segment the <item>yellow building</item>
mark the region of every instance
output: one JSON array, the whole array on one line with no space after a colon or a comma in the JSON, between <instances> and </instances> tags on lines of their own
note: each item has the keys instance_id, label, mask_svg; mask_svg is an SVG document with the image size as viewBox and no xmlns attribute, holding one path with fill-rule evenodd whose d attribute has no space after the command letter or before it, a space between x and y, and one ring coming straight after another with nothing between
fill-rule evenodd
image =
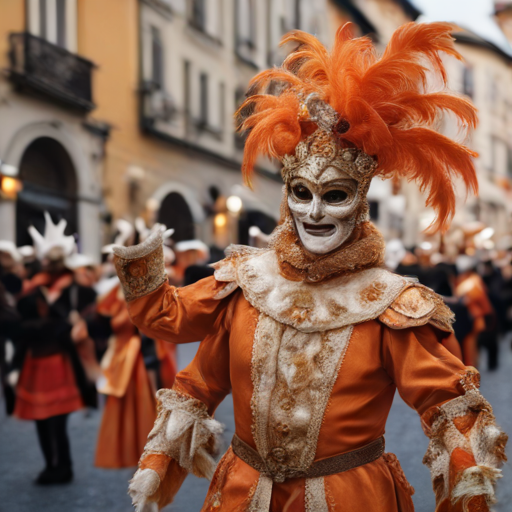
<instances>
[{"instance_id":1,"label":"yellow building","mask_svg":"<svg viewBox=\"0 0 512 512\"><path fill-rule=\"evenodd\" d=\"M222 247L233 241L247 242L248 225L256 224L265 231L271 229L278 217L282 185L276 168L262 161L263 170L256 176L254 193L241 186L240 166L242 158L243 142L234 133L233 115L252 76L281 58L275 50L283 31L300 24L307 30L327 34L325 2L296 2L299 9L288 9L289 1L257 2L237 0L182 1L178 0L78 0L78 46L81 52L98 65L94 78L96 117L108 121L112 127L104 168L104 195L107 206L113 217L134 217L142 213L175 228L174 240L197 237ZM242 212L226 212L224 199L232 195L242 198ZM215 224L214 213L221 213Z\"/></svg>"}]
</instances>

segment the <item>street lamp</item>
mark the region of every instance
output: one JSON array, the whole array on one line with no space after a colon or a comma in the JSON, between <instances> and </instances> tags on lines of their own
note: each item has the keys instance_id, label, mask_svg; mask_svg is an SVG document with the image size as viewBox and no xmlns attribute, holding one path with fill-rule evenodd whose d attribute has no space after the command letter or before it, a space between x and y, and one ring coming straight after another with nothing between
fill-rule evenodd
<instances>
[{"instance_id":1,"label":"street lamp","mask_svg":"<svg viewBox=\"0 0 512 512\"><path fill-rule=\"evenodd\" d=\"M228 197L226 202L226 206L228 210L232 213L237 214L241 211L243 205L242 203L242 199L235 195L231 195L233 196Z\"/></svg>"},{"instance_id":2,"label":"street lamp","mask_svg":"<svg viewBox=\"0 0 512 512\"><path fill-rule=\"evenodd\" d=\"M18 173L17 168L11 165L0 162L0 190L2 198L11 199L15 200L17 198L17 194L22 190L23 186L21 181L16 177Z\"/></svg>"}]
</instances>

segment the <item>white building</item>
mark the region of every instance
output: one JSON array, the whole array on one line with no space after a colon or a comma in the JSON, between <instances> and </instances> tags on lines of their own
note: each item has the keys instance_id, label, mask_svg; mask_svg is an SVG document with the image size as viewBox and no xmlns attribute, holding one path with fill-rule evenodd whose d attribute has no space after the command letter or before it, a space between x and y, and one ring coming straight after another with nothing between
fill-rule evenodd
<instances>
[{"instance_id":1,"label":"white building","mask_svg":"<svg viewBox=\"0 0 512 512\"><path fill-rule=\"evenodd\" d=\"M468 145L480 154L475 162L480 189L479 198L469 196L468 200L460 186L459 205L453 225L458 226L478 219L496 230L496 239L509 232L512 198L508 192L512 175L512 101L511 76L512 49L501 33L498 25L489 13L484 21L488 31L479 35L479 22L471 27L460 22L461 30L454 32L457 48L466 60L462 63L452 58L445 59L449 77L449 88L470 97L477 108L480 121L478 128L471 134ZM332 18L334 27L348 20L354 21L361 35L370 35L380 49L384 48L395 29L410 20L459 22L458 15L440 7L434 16L422 16L418 7L429 3L410 0L330 0L335 13ZM374 180L368 196L377 223L387 238L400 236L408 247L418 244L424 236L422 232L433 218L434 213L424 207L424 199L414 183L403 182L399 184ZM445 118L439 128L449 136L459 137L450 118ZM504 16L502 22L505 32L507 26L511 26L510 17Z\"/></svg>"}]
</instances>

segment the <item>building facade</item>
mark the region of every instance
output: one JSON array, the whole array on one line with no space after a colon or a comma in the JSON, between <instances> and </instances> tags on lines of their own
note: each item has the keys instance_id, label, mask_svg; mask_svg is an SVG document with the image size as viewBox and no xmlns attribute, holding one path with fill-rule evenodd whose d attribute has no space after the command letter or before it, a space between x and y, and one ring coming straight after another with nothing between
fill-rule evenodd
<instances>
[{"instance_id":1,"label":"building facade","mask_svg":"<svg viewBox=\"0 0 512 512\"><path fill-rule=\"evenodd\" d=\"M20 244L29 243L25 228L32 223L41 230L43 210L68 220L68 233L77 233L83 251L98 257L100 247L114 234L116 217L132 220L141 214L149 223L159 221L175 228L175 241L197 237L222 249L230 242L247 242L248 226L255 224L268 233L278 220L282 184L277 166L265 161L260 162L253 191L242 186L240 170L244 140L235 134L233 115L243 99L249 81L259 70L281 62L287 49L278 50L279 38L292 27L311 31L327 42L329 36L326 1L282 0L49 0L0 0L1 59L8 73L0 78L0 155L5 183L15 177L23 187L17 194L3 194L0 205L3 222L0 228L0 238L14 239ZM226 202L230 195L241 199L241 203Z\"/></svg>"},{"instance_id":2,"label":"building facade","mask_svg":"<svg viewBox=\"0 0 512 512\"><path fill-rule=\"evenodd\" d=\"M43 213L47 209L55 219L66 218L68 222L67 234L76 234L81 249L91 254L99 255L102 210L101 182L104 147L109 127L90 118L95 107L92 87L94 63L80 56L81 50L78 35L78 0L0 0L0 65L5 72L0 75L0 173L2 193L0 200L0 239L9 239L23 245L31 242L26 229L31 223L41 230L44 224ZM16 190L12 190L13 179L17 183Z\"/></svg>"},{"instance_id":3,"label":"building facade","mask_svg":"<svg viewBox=\"0 0 512 512\"><path fill-rule=\"evenodd\" d=\"M157 220L175 228L175 241L197 237L209 244L222 248L231 242L247 242L248 225L255 224L268 232L278 219L282 185L278 169L269 162L261 161L252 191L242 186L240 170L243 152L243 139L235 134L233 115L242 101L249 81L258 71L280 61L282 55L277 49L281 35L296 26L328 36L326 2L227 0L116 0L106 3L100 0L87 0L78 11L85 25L96 19L95 38L84 43L86 56L99 64L95 86L96 114L113 125L106 156L104 174L104 197L113 218L143 215L151 222ZM227 211L226 198L234 195L241 199L242 211Z\"/></svg>"},{"instance_id":4,"label":"building facade","mask_svg":"<svg viewBox=\"0 0 512 512\"><path fill-rule=\"evenodd\" d=\"M449 81L448 85L451 89L471 98L479 113L479 126L471 133L467 144L480 154L475 160L480 190L479 197L466 197L460 186L459 205L453 224L454 228L477 220L494 228L496 240L508 234L510 227L512 198L510 194L510 185L512 177L512 124L511 109L512 91L509 86L512 79L512 51L497 46L465 27L454 32L457 48L464 58L464 62L446 58ZM422 232L430 223L434 215L433 211L424 207L424 198L415 185L406 182L396 183L374 180L368 196L375 221L387 238L400 237L407 247L417 245L425 238ZM454 20L433 20L423 16L413 2L406 0L331 0L333 28L346 21L353 21L360 35L369 35L382 50L396 28L410 21L458 21ZM499 20L505 34L510 33L510 2L498 2L502 16ZM437 128L451 137L461 138L452 120L447 115ZM501 29L496 25L496 32Z\"/></svg>"}]
</instances>

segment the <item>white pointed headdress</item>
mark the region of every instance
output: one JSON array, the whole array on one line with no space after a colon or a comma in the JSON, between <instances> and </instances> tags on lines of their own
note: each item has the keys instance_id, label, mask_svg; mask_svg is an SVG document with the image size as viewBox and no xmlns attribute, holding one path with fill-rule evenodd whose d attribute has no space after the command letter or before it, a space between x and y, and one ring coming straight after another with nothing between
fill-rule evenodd
<instances>
[{"instance_id":1,"label":"white pointed headdress","mask_svg":"<svg viewBox=\"0 0 512 512\"><path fill-rule=\"evenodd\" d=\"M123 219L118 219L116 222L116 227L119 232L115 239L113 244L105 245L102 249L103 254L113 254L113 247L117 245L127 246L133 243L133 236L136 230L139 235L140 242L143 243L154 230L160 229L164 232L162 236L164 241L172 236L174 229L167 229L164 225L157 223L152 228L148 228L143 218L137 217L135 220L135 225ZM175 255L171 248L164 244L163 249L166 262L171 263L175 260Z\"/></svg>"},{"instance_id":2,"label":"white pointed headdress","mask_svg":"<svg viewBox=\"0 0 512 512\"><path fill-rule=\"evenodd\" d=\"M43 258L48 254L51 249L58 247L62 249L65 256L69 256L75 251L76 245L74 237L71 235L69 236L63 235L67 225L67 220L62 219L56 224L54 224L49 213L46 210L44 214L45 222L44 236L33 226L28 227L28 231L33 240L36 254L38 258Z\"/></svg>"}]
</instances>

